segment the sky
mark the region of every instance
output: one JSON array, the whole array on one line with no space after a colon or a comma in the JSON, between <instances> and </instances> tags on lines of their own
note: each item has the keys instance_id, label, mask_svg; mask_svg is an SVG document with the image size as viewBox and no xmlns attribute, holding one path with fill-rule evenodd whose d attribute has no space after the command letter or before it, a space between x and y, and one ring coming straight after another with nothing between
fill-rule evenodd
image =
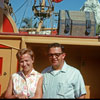
<instances>
[{"instance_id":1,"label":"sky","mask_svg":"<svg viewBox=\"0 0 100 100\"><path fill-rule=\"evenodd\" d=\"M18 27L20 27L20 23L23 17L29 17L33 15L34 13L33 11L32 13L32 8L34 1L35 0L10 0L10 2L13 8L13 10L15 14L14 16L13 14L13 18L16 23ZM68 10L72 11L76 10L74 11L79 11L81 7L82 7L86 0L63 0L63 1L59 3L55 3L54 6L55 4L55 10L53 11L58 12L60 11L58 10ZM22 6L25 1L29 1L23 6ZM36 0L38 1L40 0Z\"/></svg>"}]
</instances>

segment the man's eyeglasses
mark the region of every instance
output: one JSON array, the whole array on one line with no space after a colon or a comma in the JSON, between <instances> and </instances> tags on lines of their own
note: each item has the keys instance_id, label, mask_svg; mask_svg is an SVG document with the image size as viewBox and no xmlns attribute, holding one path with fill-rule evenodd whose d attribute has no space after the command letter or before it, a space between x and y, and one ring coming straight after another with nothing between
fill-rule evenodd
<instances>
[{"instance_id":1,"label":"man's eyeglasses","mask_svg":"<svg viewBox=\"0 0 100 100\"><path fill-rule=\"evenodd\" d=\"M58 57L62 54L64 53L52 53L54 54L49 53L48 56L50 57L54 57L52 56Z\"/></svg>"}]
</instances>

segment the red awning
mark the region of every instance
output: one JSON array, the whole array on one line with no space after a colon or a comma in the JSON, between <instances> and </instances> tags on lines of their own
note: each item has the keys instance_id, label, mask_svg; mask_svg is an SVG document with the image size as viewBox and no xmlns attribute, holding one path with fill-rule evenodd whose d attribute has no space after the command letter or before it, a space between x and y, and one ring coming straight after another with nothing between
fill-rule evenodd
<instances>
[{"instance_id":1,"label":"red awning","mask_svg":"<svg viewBox=\"0 0 100 100\"><path fill-rule=\"evenodd\" d=\"M52 0L52 2L58 3L64 0Z\"/></svg>"}]
</instances>

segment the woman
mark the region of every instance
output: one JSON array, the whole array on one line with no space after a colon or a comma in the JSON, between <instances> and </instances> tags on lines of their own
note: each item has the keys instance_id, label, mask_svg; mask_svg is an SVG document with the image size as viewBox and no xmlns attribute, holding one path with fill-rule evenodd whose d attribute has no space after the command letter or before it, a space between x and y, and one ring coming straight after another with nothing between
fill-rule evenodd
<instances>
[{"instance_id":1,"label":"woman","mask_svg":"<svg viewBox=\"0 0 100 100\"><path fill-rule=\"evenodd\" d=\"M39 80L42 75L43 74L38 73L40 72L35 71L34 66L33 68L34 58L34 52L32 50L28 49L24 48L26 49L23 49L19 50L17 54L16 54L20 67L22 67L22 71L20 71L16 73L12 74L12 75L9 81L8 87L5 94L5 98L13 99L16 98L20 98L18 99L22 98L24 99L27 98L34 98L35 93L36 91L37 85ZM42 95L41 96L42 98Z\"/></svg>"}]
</instances>

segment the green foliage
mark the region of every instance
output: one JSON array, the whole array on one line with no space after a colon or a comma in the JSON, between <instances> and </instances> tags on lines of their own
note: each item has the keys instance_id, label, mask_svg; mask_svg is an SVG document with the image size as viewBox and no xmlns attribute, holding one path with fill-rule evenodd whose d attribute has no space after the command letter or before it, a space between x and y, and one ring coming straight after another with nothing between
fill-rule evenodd
<instances>
[{"instance_id":1,"label":"green foliage","mask_svg":"<svg viewBox=\"0 0 100 100\"><path fill-rule=\"evenodd\" d=\"M97 35L100 34L100 24L96 25L96 33Z\"/></svg>"}]
</instances>

